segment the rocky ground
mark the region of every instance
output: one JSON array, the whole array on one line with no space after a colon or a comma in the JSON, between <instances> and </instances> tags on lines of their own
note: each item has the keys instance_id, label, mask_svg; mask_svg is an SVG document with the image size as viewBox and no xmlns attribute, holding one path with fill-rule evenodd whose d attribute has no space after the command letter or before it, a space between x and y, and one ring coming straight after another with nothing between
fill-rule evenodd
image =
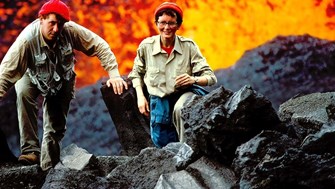
<instances>
[{"instance_id":1,"label":"rocky ground","mask_svg":"<svg viewBox=\"0 0 335 189\"><path fill-rule=\"evenodd\" d=\"M15 162L18 136L15 106L15 93L10 93L0 105L1 125L0 134L8 139L1 138L0 188L191 188L282 188L286 187L301 188L331 188L335 187L334 174L334 122L335 116L334 71L334 54L335 46L333 42L305 36L296 36L278 37L256 48L246 52L236 65L228 69L215 71L219 81L218 85L208 89L212 92L202 98L192 99L185 108L183 115L186 121L186 144L174 143L162 149L153 148L148 133L147 120L138 113L135 104L135 94L132 88L121 96L113 96L100 82L77 92L77 99L73 101L69 115L67 134L64 139L61 163L48 172L43 172L36 166L22 166Z\"/></svg>"}]
</instances>

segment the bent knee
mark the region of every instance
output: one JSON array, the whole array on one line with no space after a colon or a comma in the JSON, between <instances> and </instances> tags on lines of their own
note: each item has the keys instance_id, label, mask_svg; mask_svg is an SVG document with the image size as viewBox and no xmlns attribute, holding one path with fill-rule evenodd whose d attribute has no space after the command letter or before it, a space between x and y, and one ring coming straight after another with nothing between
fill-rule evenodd
<instances>
[{"instance_id":1,"label":"bent knee","mask_svg":"<svg viewBox=\"0 0 335 189\"><path fill-rule=\"evenodd\" d=\"M175 128L172 126L161 124L154 123L151 129L151 138L153 142L156 147L161 148L165 146L169 143L178 141L177 136L177 134Z\"/></svg>"}]
</instances>

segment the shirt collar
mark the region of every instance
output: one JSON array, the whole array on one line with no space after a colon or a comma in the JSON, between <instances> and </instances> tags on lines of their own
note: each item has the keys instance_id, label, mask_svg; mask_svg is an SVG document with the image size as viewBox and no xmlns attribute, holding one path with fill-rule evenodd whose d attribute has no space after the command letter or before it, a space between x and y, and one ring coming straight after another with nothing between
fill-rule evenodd
<instances>
[{"instance_id":1,"label":"shirt collar","mask_svg":"<svg viewBox=\"0 0 335 189\"><path fill-rule=\"evenodd\" d=\"M159 54L161 52L160 39L160 35L158 35L154 36L154 38L153 51L153 55Z\"/></svg>"},{"instance_id":2,"label":"shirt collar","mask_svg":"<svg viewBox=\"0 0 335 189\"><path fill-rule=\"evenodd\" d=\"M161 53L162 49L161 51L160 39L160 35L155 35L157 36L154 36L153 54L154 55ZM180 41L177 35L176 34L175 39L174 50L181 54L182 54L182 49L180 43Z\"/></svg>"}]
</instances>

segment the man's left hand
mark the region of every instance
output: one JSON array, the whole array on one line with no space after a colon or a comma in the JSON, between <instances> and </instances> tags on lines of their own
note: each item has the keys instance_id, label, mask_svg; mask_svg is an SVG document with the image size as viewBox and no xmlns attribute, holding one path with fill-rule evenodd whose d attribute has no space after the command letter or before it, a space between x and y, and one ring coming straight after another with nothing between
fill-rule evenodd
<instances>
[{"instance_id":1,"label":"man's left hand","mask_svg":"<svg viewBox=\"0 0 335 189\"><path fill-rule=\"evenodd\" d=\"M115 94L117 94L121 95L123 93L124 87L127 91L128 87L128 86L126 82L120 77L115 77L113 78L109 78L109 80L107 80L106 84L108 87L112 86Z\"/></svg>"}]
</instances>

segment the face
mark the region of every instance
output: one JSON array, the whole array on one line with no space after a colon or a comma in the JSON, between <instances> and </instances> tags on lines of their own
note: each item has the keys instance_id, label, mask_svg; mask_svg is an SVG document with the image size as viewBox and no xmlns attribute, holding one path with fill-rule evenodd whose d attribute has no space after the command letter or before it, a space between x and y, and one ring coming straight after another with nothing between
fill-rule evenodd
<instances>
[{"instance_id":1,"label":"face","mask_svg":"<svg viewBox=\"0 0 335 189\"><path fill-rule=\"evenodd\" d=\"M44 38L47 42L51 42L55 41L58 36L62 30L64 26L65 22L59 18L56 14L49 14L43 18L42 16L40 19L41 27L41 31Z\"/></svg>"},{"instance_id":2,"label":"face","mask_svg":"<svg viewBox=\"0 0 335 189\"><path fill-rule=\"evenodd\" d=\"M158 18L157 22L157 26L159 31L162 38L169 39L174 38L176 32L179 28L179 26L177 23L177 17L173 17L166 14L164 14Z\"/></svg>"}]
</instances>

